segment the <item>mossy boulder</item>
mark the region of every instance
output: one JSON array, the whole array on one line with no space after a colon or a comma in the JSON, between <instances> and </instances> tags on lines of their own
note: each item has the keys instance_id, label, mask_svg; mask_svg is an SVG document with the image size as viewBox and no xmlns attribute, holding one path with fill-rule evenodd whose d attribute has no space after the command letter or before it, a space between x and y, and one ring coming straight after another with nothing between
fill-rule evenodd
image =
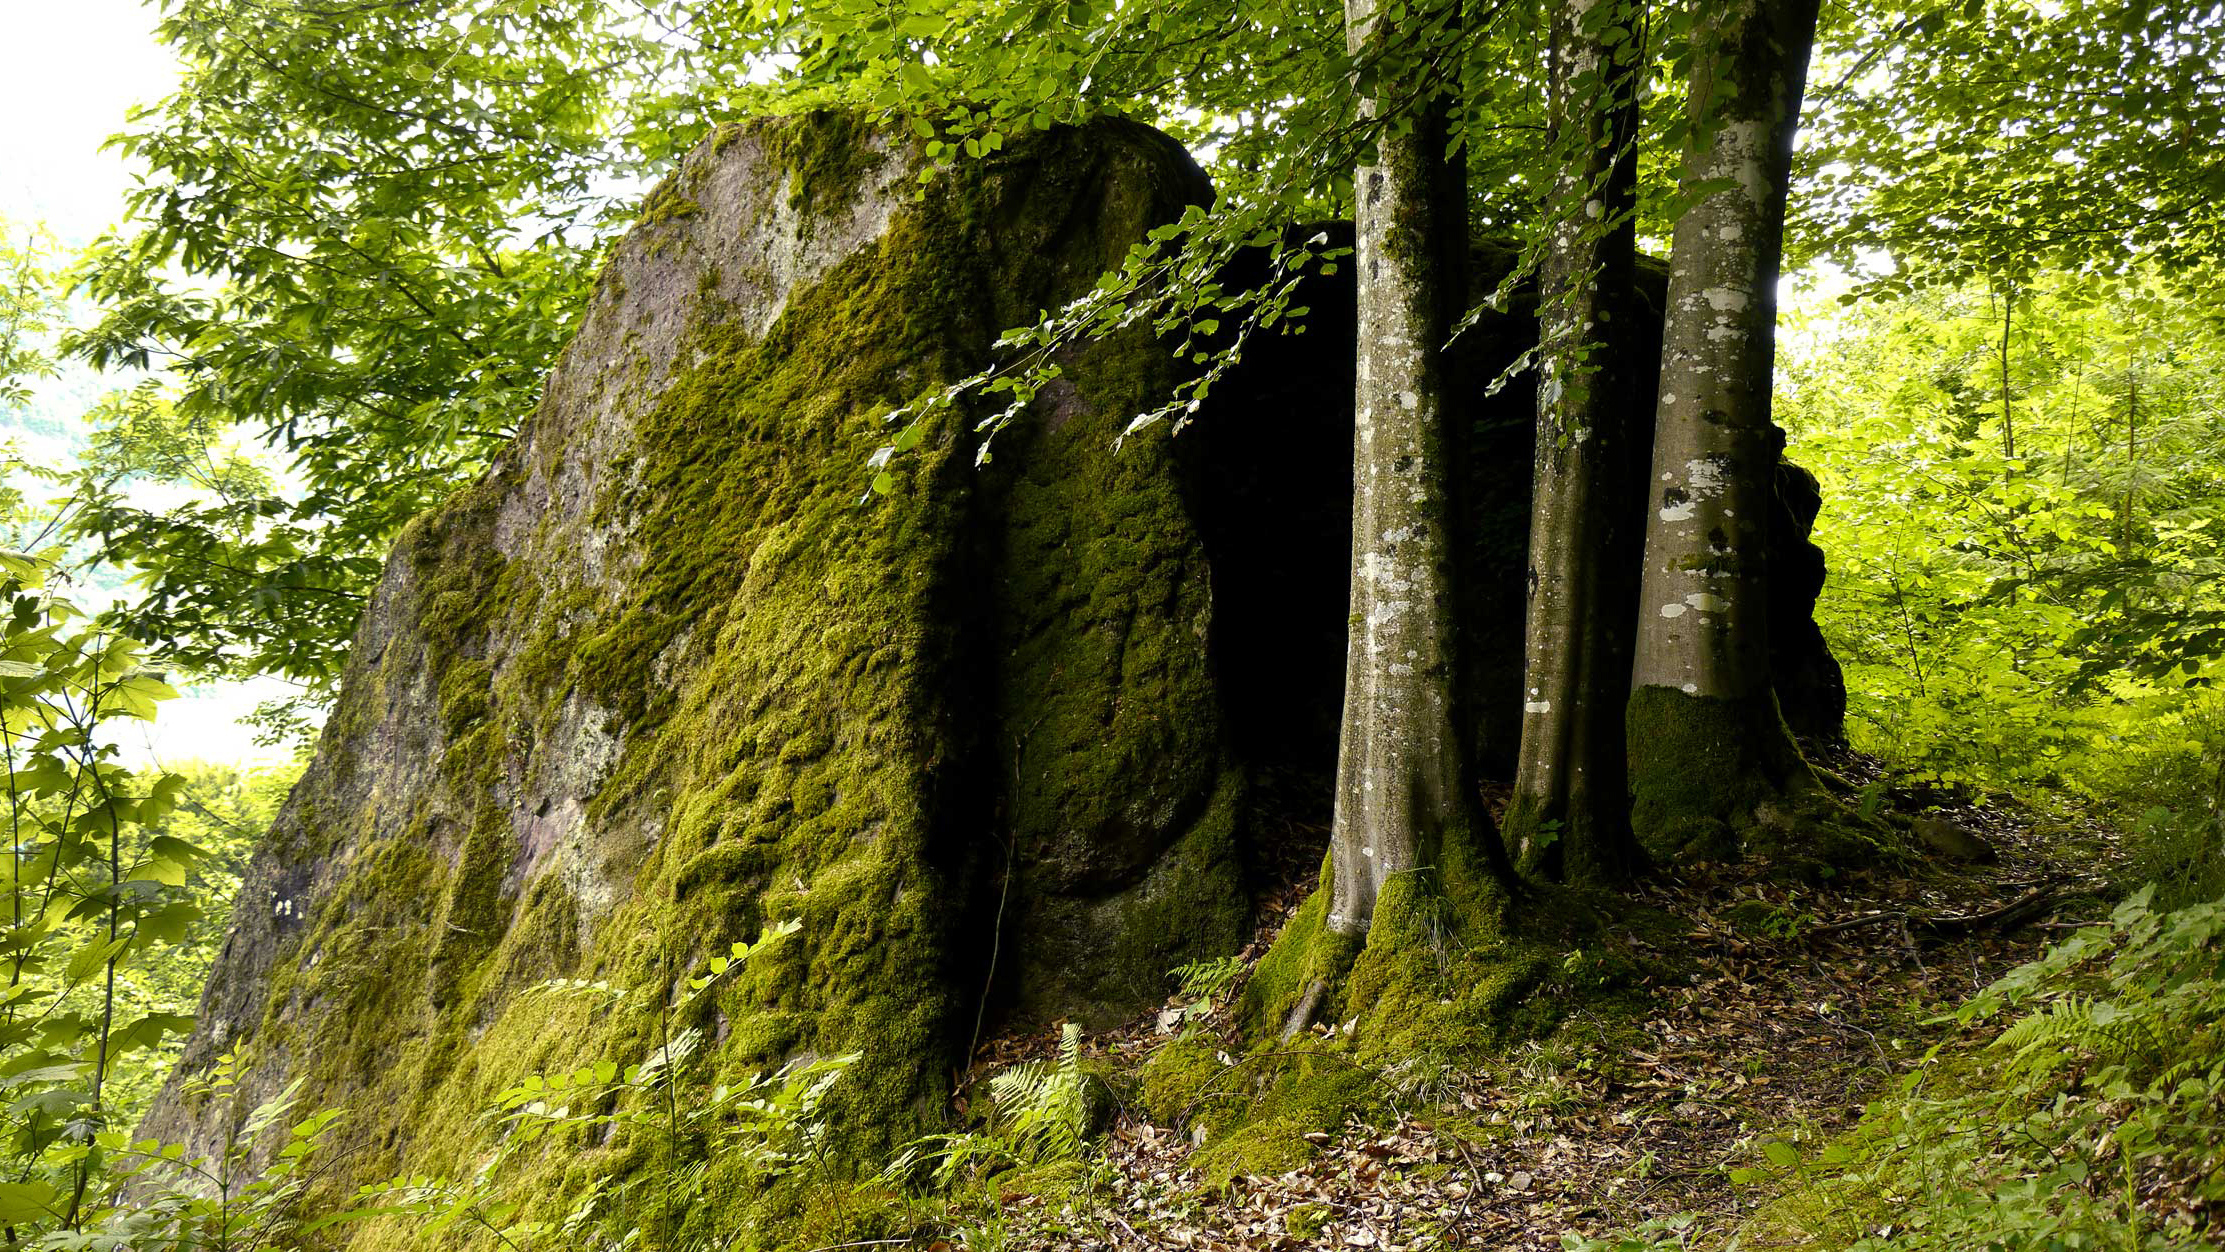
<instances>
[{"instance_id":1,"label":"mossy boulder","mask_svg":"<svg viewBox=\"0 0 2225 1252\"><path fill-rule=\"evenodd\" d=\"M1158 1124L1181 1129L1200 1147L1195 1164L1208 1184L1221 1187L1240 1175L1280 1175L1318 1154L1320 1140L1354 1116L1369 1117L1380 1111L1389 1090L1371 1067L1360 1062L1349 1051L1325 1042L1300 1040L1278 1049L1234 1057L1203 1037L1173 1039L1153 1053L1141 1070L1137 1110Z\"/></svg>"},{"instance_id":2,"label":"mossy boulder","mask_svg":"<svg viewBox=\"0 0 2225 1252\"><path fill-rule=\"evenodd\" d=\"M178 1075L145 1131L207 1151L225 1135L224 1112L183 1100L180 1083L231 1050L247 1065L249 1102L299 1080L306 1103L348 1108L341 1184L403 1171L467 1175L488 1149L486 1111L503 1088L534 1072L642 1060L675 1031L701 1039L705 1086L808 1056L858 1055L826 1095L826 1168L860 1175L937 1121L979 1010L1109 1021L1157 999L1171 965L1233 951L1249 926L1239 858L1246 781L1224 742L1209 664L1211 583L1169 444L1112 437L1170 379L1168 357L1140 332L1081 349L1067 365L1076 385L1044 401L977 472L980 435L956 413L890 466L892 494L860 500L891 409L985 366L997 333L1080 294L1150 229L1211 194L1188 155L1158 132L1117 122L1046 132L981 161L932 171L908 132L830 113L724 128L689 155L615 252L534 417L481 481L406 529L364 619L316 760L258 853ZM532 1188L545 1202L650 1168L672 1150L607 1129L552 1143ZM702 1202L674 1220L777 1244L776 1225L742 1219L768 1200L735 1165L712 1159ZM685 992L709 959L789 918L802 925L702 997ZM408 1231L370 1226L357 1246L407 1246Z\"/></svg>"},{"instance_id":3,"label":"mossy boulder","mask_svg":"<svg viewBox=\"0 0 2225 1252\"><path fill-rule=\"evenodd\" d=\"M1258 830L1320 831L1327 807L1260 823L1262 805L1310 805L1333 767L1350 546L1351 277L1315 280L1307 336L1259 336L1188 437L1114 440L1131 415L1165 393L1177 364L1141 327L1066 353L1064 375L982 460L973 414L944 412L889 469L892 492L862 500L889 411L984 368L999 333L1079 296L1153 227L1211 196L1202 174L1164 134L1114 121L1035 134L981 160L935 169L907 128L828 113L723 128L690 154L617 248L536 412L482 480L405 530L366 613L316 759L258 852L177 1077L144 1131L206 1153L226 1138L230 1114L183 1098L185 1083L229 1051L241 1057L247 1106L299 1080L302 1101L350 1110L327 1189L403 1172L467 1176L487 1158L496 1096L528 1074L644 1060L674 1035L701 1042L689 1078L707 1090L789 1062L855 1054L821 1108L812 1182L767 1182L742 1155L601 1123L549 1137L517 1193L554 1212L600 1187L606 1220L760 1246L896 1220L854 1196L898 1144L945 1121L951 1077L984 1024L1116 1021L1158 1001L1171 966L1234 952L1249 934L1248 875L1321 853L1260 843ZM1472 703L1485 747L1504 743L1487 714L1518 681L1530 398L1516 385L1484 404L1472 467L1471 617L1489 609ZM1374 1097L1347 1057L1307 1058L1220 1081L1219 1058L1169 1055L1143 1081L1146 1107L1240 1099L1213 1158L1222 1175L1270 1169ZM1467 1004L1431 994L1414 970L1368 967L1353 974L1373 1001L1407 1006L1412 1029L1498 1014L1530 979L1530 954L1509 948ZM1463 368L1477 386L1513 360L1536 331L1518 307L1463 336ZM708 960L791 919L800 927L698 996L687 988ZM684 1210L629 1211L660 1174L697 1178ZM354 1228L357 1248L413 1246L399 1223ZM1261 968L1257 986L1302 985L1297 958ZM1512 262L1503 249L1479 248L1487 283Z\"/></svg>"}]
</instances>

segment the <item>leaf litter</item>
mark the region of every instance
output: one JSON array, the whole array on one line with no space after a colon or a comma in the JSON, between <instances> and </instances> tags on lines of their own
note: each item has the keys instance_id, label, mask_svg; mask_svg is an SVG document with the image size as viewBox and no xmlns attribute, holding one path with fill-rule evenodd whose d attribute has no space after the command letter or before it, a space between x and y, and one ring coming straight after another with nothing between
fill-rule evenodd
<instances>
[{"instance_id":1,"label":"leaf litter","mask_svg":"<svg viewBox=\"0 0 2225 1252\"><path fill-rule=\"evenodd\" d=\"M1838 778L1895 811L1952 822L1990 845L1991 863L1923 861L1849 871L1821 881L1786 882L1760 866L1705 864L1656 875L1630 892L1633 904L1675 920L1621 937L1645 969L1676 973L1644 979L1642 1010L1603 1012L1579 1000L1557 1031L1470 1066L1408 1080L1386 1115L1306 1137L1318 1151L1298 1169L1211 1186L1192 1161L1199 1146L1185 1128L1156 1125L1124 1106L1092 1149L1086 1185L1064 1195L989 1188L993 1213L956 1214L937 1244L1044 1250L1183 1248L1280 1252L1296 1249L1562 1249L1565 1236L1596 1237L1658 1219L1725 1234L1776 1192L1757 1176L1858 1120L1865 1101L1915 1065L1944 1028L1927 1022L2036 953L2058 929L2053 913L2095 909L2120 854L2116 832L2078 814L2040 816L2005 799L1893 784L1871 760L1845 753L1831 762ZM1088 1046L1090 1056L1133 1067L1185 1020L1179 999ZM1052 1053L1061 1027L986 1041L971 1069L976 1076ZM1265 903L1266 924L1242 958L1254 962L1313 884L1294 874ZM1224 1064L1242 1052L1224 1011L1203 1024L1222 1035Z\"/></svg>"}]
</instances>

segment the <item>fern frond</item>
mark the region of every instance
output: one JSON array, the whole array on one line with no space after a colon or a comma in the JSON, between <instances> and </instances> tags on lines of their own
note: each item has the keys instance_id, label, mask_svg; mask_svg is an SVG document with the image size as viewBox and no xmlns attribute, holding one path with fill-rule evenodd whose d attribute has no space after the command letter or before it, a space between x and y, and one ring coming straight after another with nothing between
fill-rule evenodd
<instances>
[{"instance_id":1,"label":"fern frond","mask_svg":"<svg viewBox=\"0 0 2225 1252\"><path fill-rule=\"evenodd\" d=\"M995 1103L998 1132L1010 1143L1014 1156L1033 1165L1078 1155L1089 1127L1085 1077L1080 1066L1081 1033L1078 1026L1069 1022L1063 1029L1057 1061L1048 1065L1037 1061L1016 1067L992 1078L991 1091Z\"/></svg>"},{"instance_id":2,"label":"fern frond","mask_svg":"<svg viewBox=\"0 0 2225 1252\"><path fill-rule=\"evenodd\" d=\"M2048 1073L2066 1062L2083 1057L2105 1064L2132 1067L2170 1051L2155 1019L2160 1016L2155 1002L2144 1000L2098 1001L2090 997L2074 995L2051 1001L2044 1010L2028 1014L2003 1031L1992 1046L2010 1052L2009 1073L2028 1076Z\"/></svg>"}]
</instances>

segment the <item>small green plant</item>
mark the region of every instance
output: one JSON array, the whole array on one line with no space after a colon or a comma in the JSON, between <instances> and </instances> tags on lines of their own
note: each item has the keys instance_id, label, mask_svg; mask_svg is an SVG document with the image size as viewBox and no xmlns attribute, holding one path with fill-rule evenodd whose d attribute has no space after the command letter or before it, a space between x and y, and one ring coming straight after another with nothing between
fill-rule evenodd
<instances>
[{"instance_id":1,"label":"small green plant","mask_svg":"<svg viewBox=\"0 0 2225 1252\"><path fill-rule=\"evenodd\" d=\"M1800 909L1790 900L1782 904L1757 899L1741 901L1728 909L1728 918L1739 933L1750 937L1787 940L1796 938L1816 921L1812 914Z\"/></svg>"},{"instance_id":2,"label":"small green plant","mask_svg":"<svg viewBox=\"0 0 2225 1252\"><path fill-rule=\"evenodd\" d=\"M927 1136L904 1148L883 1171L884 1179L901 1186L928 1169L935 1184L947 1187L964 1178L985 1176L1007 1168L1037 1166L1080 1156L1094 1120L1092 1079L1081 1065L1081 1032L1078 1025L1066 1023L1055 1058L1021 1063L990 1078L991 1113L982 1126L968 1130Z\"/></svg>"},{"instance_id":3,"label":"small green plant","mask_svg":"<svg viewBox=\"0 0 2225 1252\"><path fill-rule=\"evenodd\" d=\"M1539 853L1551 848L1558 842L1563 829L1563 821L1558 818L1547 818L1537 823L1531 844Z\"/></svg>"},{"instance_id":4,"label":"small green plant","mask_svg":"<svg viewBox=\"0 0 2225 1252\"><path fill-rule=\"evenodd\" d=\"M1178 994L1183 997L1205 1000L1223 999L1229 994L1246 967L1240 957L1229 956L1177 966L1171 973L1178 985Z\"/></svg>"},{"instance_id":5,"label":"small green plant","mask_svg":"<svg viewBox=\"0 0 2225 1252\"><path fill-rule=\"evenodd\" d=\"M1562 1235L1562 1252L1660 1252L1691 1247L1690 1238L1697 1216L1691 1213L1682 1213L1663 1218L1649 1220L1635 1227L1606 1236L1592 1237L1570 1232Z\"/></svg>"},{"instance_id":6,"label":"small green plant","mask_svg":"<svg viewBox=\"0 0 2225 1252\"><path fill-rule=\"evenodd\" d=\"M1028 1164L1072 1157L1079 1152L1089 1129L1088 1077L1080 1068L1080 1026L1068 1022L1062 1029L1059 1051L1054 1060L1023 1063L993 1077L990 1084L995 1122L1000 1136L1013 1146L1015 1157Z\"/></svg>"},{"instance_id":7,"label":"small green plant","mask_svg":"<svg viewBox=\"0 0 2225 1252\"><path fill-rule=\"evenodd\" d=\"M1562 958L1559 968L1559 981L1567 987L1580 991L1593 992L1605 990L1634 981L1643 973L1624 948L1610 943L1574 947Z\"/></svg>"},{"instance_id":8,"label":"small green plant","mask_svg":"<svg viewBox=\"0 0 2225 1252\"><path fill-rule=\"evenodd\" d=\"M1178 1035L1187 1035L1227 1002L1246 968L1242 959L1231 956L1181 965L1169 972L1177 985L1176 998L1182 1002L1170 1011L1174 1016L1169 1024Z\"/></svg>"},{"instance_id":9,"label":"small green plant","mask_svg":"<svg viewBox=\"0 0 2225 1252\"><path fill-rule=\"evenodd\" d=\"M1295 1239L1308 1240L1318 1237L1326 1228L1333 1215L1333 1211L1326 1203L1310 1202L1293 1206L1284 1216L1284 1226L1286 1234Z\"/></svg>"},{"instance_id":10,"label":"small green plant","mask_svg":"<svg viewBox=\"0 0 2225 1252\"><path fill-rule=\"evenodd\" d=\"M1888 796L1888 785L1885 779L1880 778L1863 785L1856 796L1855 807L1858 815L1864 821L1875 821L1879 819Z\"/></svg>"},{"instance_id":11,"label":"small green plant","mask_svg":"<svg viewBox=\"0 0 2225 1252\"><path fill-rule=\"evenodd\" d=\"M1553 1117L1580 1107L1585 1098L1572 1073L1592 1068L1590 1058L1571 1058L1554 1046L1531 1043L1524 1045L1522 1058L1510 1068L1505 1079L1506 1099L1517 1112Z\"/></svg>"},{"instance_id":12,"label":"small green plant","mask_svg":"<svg viewBox=\"0 0 2225 1252\"><path fill-rule=\"evenodd\" d=\"M426 1238L477 1235L512 1251L577 1246L615 1212L654 1213L665 1228L695 1207L710 1179L708 1161L745 1162L758 1177L771 1178L816 1163L823 1141L820 1112L824 1097L857 1057L797 1058L774 1071L753 1073L738 1082L707 1083L699 1073L706 1037L694 1027L671 1030L670 1021L762 950L797 933L801 923L790 919L767 929L755 941L737 942L687 980L688 995L661 1019L660 1042L639 1063L623 1066L609 1060L568 1071L527 1075L499 1094L489 1114L495 1145L471 1173L454 1177L404 1176L368 1185L359 1190L355 1206L319 1224L380 1217L408 1219ZM517 1180L519 1164L556 1142L605 1137L621 1132L662 1147L662 1168L618 1183L598 1182L560 1213L537 1208ZM544 993L610 996L615 991L602 983L561 980L542 985Z\"/></svg>"},{"instance_id":13,"label":"small green plant","mask_svg":"<svg viewBox=\"0 0 2225 1252\"><path fill-rule=\"evenodd\" d=\"M185 1102L220 1104L225 1110L213 1123L226 1128L221 1149L208 1156L189 1156L184 1146L149 1140L130 1142L118 1131L103 1136L112 1155L111 1180L133 1199L105 1213L93 1246L121 1246L147 1250L212 1248L238 1252L299 1247L299 1237L331 1223L306 1220L300 1204L312 1178L324 1135L341 1116L339 1109L320 1110L293 1121L300 1087L298 1080L241 1115L240 1064L229 1052L179 1093ZM282 1127L285 1139L260 1167L254 1163L267 1140Z\"/></svg>"}]
</instances>

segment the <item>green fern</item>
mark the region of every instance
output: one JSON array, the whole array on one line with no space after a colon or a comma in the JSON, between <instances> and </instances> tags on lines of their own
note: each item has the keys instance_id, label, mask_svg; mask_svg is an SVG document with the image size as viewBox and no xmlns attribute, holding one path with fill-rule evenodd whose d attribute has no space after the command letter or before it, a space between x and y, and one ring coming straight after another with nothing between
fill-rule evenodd
<instances>
[{"instance_id":1,"label":"green fern","mask_svg":"<svg viewBox=\"0 0 2225 1252\"><path fill-rule=\"evenodd\" d=\"M1087 1078L1080 1066L1081 1031L1076 1024L1064 1025L1058 1054L1053 1062L1029 1062L1009 1069L991 1079L995 1131L1010 1144L1015 1158L1029 1165L1074 1157L1081 1149L1089 1127Z\"/></svg>"},{"instance_id":2,"label":"green fern","mask_svg":"<svg viewBox=\"0 0 2225 1252\"><path fill-rule=\"evenodd\" d=\"M973 1130L926 1136L905 1147L882 1172L885 1180L900 1184L912 1181L921 1168L932 1163L934 1182L945 1187L962 1178L1077 1158L1084 1151L1092 1121L1089 1075L1081 1066L1081 1031L1070 1022L1064 1026L1056 1058L1019 1064L993 1076L988 1083L992 1113L983 1126Z\"/></svg>"},{"instance_id":3,"label":"green fern","mask_svg":"<svg viewBox=\"0 0 2225 1252\"><path fill-rule=\"evenodd\" d=\"M2158 1002L2144 999L2105 1001L2073 994L2049 1003L2043 1010L2026 1015L2002 1032L1992 1046L2009 1053L2008 1071L2013 1074L2037 1076L2049 1073L2072 1060L2088 1058L2105 1065L2135 1067L2165 1051L2163 1041L2148 1018L2155 1016Z\"/></svg>"},{"instance_id":4,"label":"green fern","mask_svg":"<svg viewBox=\"0 0 2225 1252\"><path fill-rule=\"evenodd\" d=\"M1225 998L1247 966L1238 957L1223 957L1180 965L1170 972L1177 983L1181 997L1208 1000Z\"/></svg>"}]
</instances>

